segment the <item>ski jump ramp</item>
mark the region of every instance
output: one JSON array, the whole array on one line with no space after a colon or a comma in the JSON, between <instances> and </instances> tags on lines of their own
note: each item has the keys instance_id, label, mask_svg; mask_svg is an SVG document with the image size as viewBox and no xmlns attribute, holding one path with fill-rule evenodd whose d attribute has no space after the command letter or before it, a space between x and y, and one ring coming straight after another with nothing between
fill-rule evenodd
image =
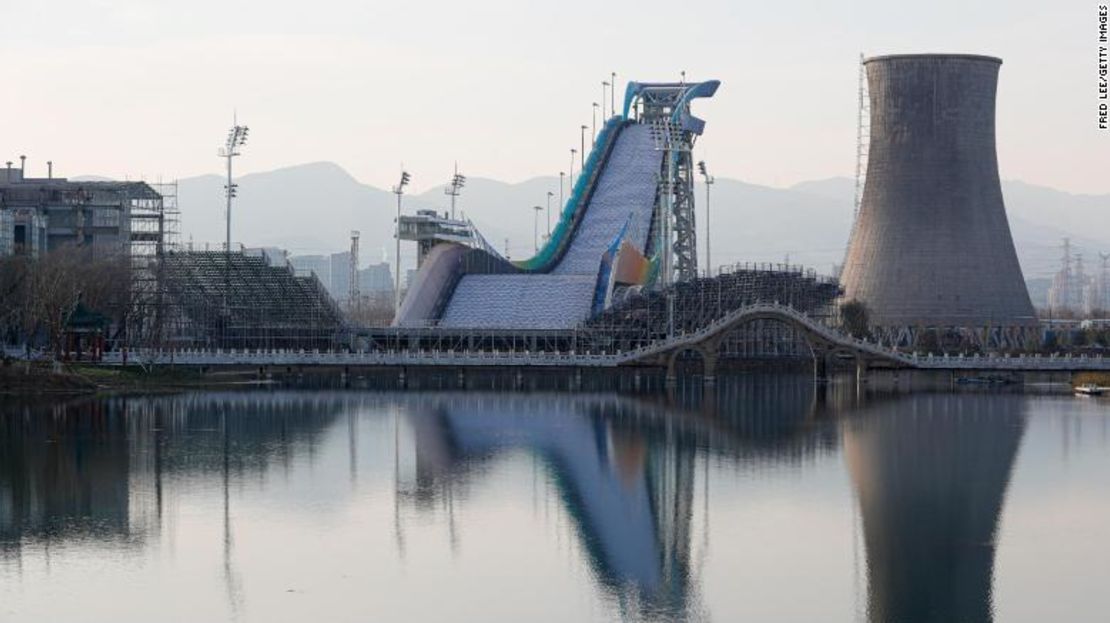
<instances>
[{"instance_id":1,"label":"ski jump ramp","mask_svg":"<svg viewBox=\"0 0 1110 623\"><path fill-rule=\"evenodd\" d=\"M623 112L605 123L553 231L543 248L531 259L511 263L480 237L477 247L442 242L428 254L404 300L393 326L492 329L570 329L604 309L619 282L616 267L619 258L626 265L635 262L621 257L637 258L646 265L638 285L649 285L658 270L657 251L663 247L659 226L661 181L668 179L668 152L663 134L678 131L700 136L705 123L689 114L690 99L713 96L719 81L679 84L629 83ZM677 97L661 119L657 107L650 107L651 94L665 92Z\"/></svg>"}]
</instances>

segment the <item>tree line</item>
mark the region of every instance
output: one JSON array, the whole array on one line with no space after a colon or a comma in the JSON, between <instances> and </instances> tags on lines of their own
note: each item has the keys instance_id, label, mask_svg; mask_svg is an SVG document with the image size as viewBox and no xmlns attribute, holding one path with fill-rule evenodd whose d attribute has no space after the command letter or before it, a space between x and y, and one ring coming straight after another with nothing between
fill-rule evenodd
<instances>
[{"instance_id":1,"label":"tree line","mask_svg":"<svg viewBox=\"0 0 1110 623\"><path fill-rule=\"evenodd\" d=\"M110 320L110 330L118 337L126 325L127 315L131 307L131 271L127 256L121 253L107 254L90 246L62 245L36 258L20 255L0 258L0 339L3 343L48 348L55 358L61 357L66 330L79 305L105 316Z\"/></svg>"}]
</instances>

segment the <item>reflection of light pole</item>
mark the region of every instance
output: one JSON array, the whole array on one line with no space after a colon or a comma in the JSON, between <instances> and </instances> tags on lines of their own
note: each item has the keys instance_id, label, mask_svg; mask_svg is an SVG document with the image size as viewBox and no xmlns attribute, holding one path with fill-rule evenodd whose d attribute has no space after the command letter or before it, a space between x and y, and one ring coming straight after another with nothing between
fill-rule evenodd
<instances>
[{"instance_id":1,"label":"reflection of light pole","mask_svg":"<svg viewBox=\"0 0 1110 623\"><path fill-rule=\"evenodd\" d=\"M698 162L698 168L701 175L703 176L706 190L706 275L712 278L711 247L710 210L710 192L712 184L715 182L715 178L707 173L707 168L704 160Z\"/></svg>"},{"instance_id":2,"label":"reflection of light pole","mask_svg":"<svg viewBox=\"0 0 1110 623\"><path fill-rule=\"evenodd\" d=\"M226 159L227 169L227 182L225 186L226 202L226 244L225 251L230 257L231 249L231 223L232 199L236 196L237 185L232 182L232 159L240 154L239 150L246 142L250 128L246 126L241 126L235 123L228 133L225 146L219 150L218 155Z\"/></svg>"},{"instance_id":3,"label":"reflection of light pole","mask_svg":"<svg viewBox=\"0 0 1110 623\"><path fill-rule=\"evenodd\" d=\"M551 230L550 205L553 194L551 191L547 191L546 196L546 208L547 230L547 238L550 239L551 235Z\"/></svg>"},{"instance_id":4,"label":"reflection of light pole","mask_svg":"<svg viewBox=\"0 0 1110 623\"><path fill-rule=\"evenodd\" d=\"M410 176L406 171L402 170L399 182L391 191L397 195L396 243L395 265L395 316L399 311L401 301L400 262L400 223L402 203L402 197L405 186L410 182Z\"/></svg>"},{"instance_id":5,"label":"reflection of light pole","mask_svg":"<svg viewBox=\"0 0 1110 623\"><path fill-rule=\"evenodd\" d=\"M533 206L534 214L534 253L538 253L538 220L540 212L544 209L542 206L537 205Z\"/></svg>"},{"instance_id":6,"label":"reflection of light pole","mask_svg":"<svg viewBox=\"0 0 1110 623\"><path fill-rule=\"evenodd\" d=\"M573 193L574 181L574 167L575 155L579 150L572 148L570 150L570 163L569 182L568 186L571 193Z\"/></svg>"},{"instance_id":7,"label":"reflection of light pole","mask_svg":"<svg viewBox=\"0 0 1110 623\"><path fill-rule=\"evenodd\" d=\"M599 105L597 102L592 102L592 143L596 145L596 140L597 132L596 128L597 120L597 116Z\"/></svg>"}]
</instances>

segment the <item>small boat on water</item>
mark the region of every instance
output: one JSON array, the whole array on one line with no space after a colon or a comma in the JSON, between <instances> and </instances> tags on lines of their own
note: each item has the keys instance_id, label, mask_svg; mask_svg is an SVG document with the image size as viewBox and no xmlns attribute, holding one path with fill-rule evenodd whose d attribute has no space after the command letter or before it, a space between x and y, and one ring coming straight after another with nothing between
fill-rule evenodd
<instances>
[{"instance_id":1,"label":"small boat on water","mask_svg":"<svg viewBox=\"0 0 1110 623\"><path fill-rule=\"evenodd\" d=\"M1092 396L1097 396L1101 395L1105 389L1093 383L1085 383L1074 388L1075 395Z\"/></svg>"}]
</instances>

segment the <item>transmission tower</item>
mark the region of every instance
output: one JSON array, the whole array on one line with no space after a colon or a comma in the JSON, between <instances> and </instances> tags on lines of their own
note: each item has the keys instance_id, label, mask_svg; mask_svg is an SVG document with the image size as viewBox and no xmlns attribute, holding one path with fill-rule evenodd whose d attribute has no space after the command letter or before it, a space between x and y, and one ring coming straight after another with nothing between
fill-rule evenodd
<instances>
[{"instance_id":1,"label":"transmission tower","mask_svg":"<svg viewBox=\"0 0 1110 623\"><path fill-rule=\"evenodd\" d=\"M351 242L349 264L348 303L350 309L357 316L359 309L361 296L360 295L358 274L359 256L359 244L360 232L357 230L351 230Z\"/></svg>"},{"instance_id":2,"label":"transmission tower","mask_svg":"<svg viewBox=\"0 0 1110 623\"><path fill-rule=\"evenodd\" d=\"M1110 312L1110 291L1107 290L1110 288L1110 267L1107 266L1110 261L1110 253L1100 253L1098 254L1101 261L1098 286L1097 301L1098 313L1104 317Z\"/></svg>"}]
</instances>

